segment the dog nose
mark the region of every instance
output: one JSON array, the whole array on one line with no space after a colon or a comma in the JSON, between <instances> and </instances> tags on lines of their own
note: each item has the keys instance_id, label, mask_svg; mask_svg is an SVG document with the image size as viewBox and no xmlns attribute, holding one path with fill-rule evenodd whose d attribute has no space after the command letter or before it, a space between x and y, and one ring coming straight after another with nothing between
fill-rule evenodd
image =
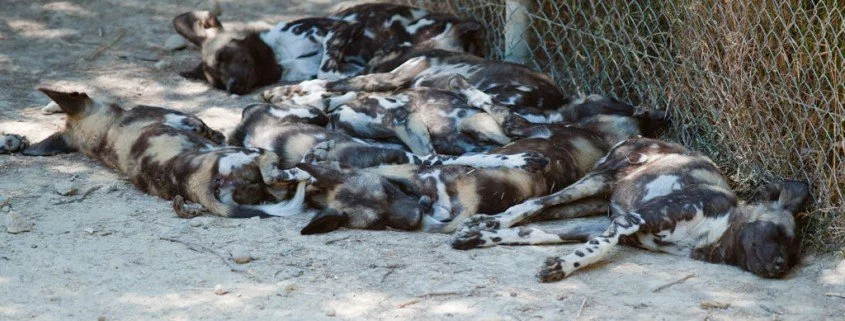
<instances>
[{"instance_id":1,"label":"dog nose","mask_svg":"<svg viewBox=\"0 0 845 321\"><path fill-rule=\"evenodd\" d=\"M783 271L785 267L785 263L786 263L783 257L779 257L775 259L773 267L774 271L779 272Z\"/></svg>"},{"instance_id":2,"label":"dog nose","mask_svg":"<svg viewBox=\"0 0 845 321\"><path fill-rule=\"evenodd\" d=\"M419 199L419 204L421 208L424 212L428 212L432 209L433 201L429 196L425 195Z\"/></svg>"},{"instance_id":3,"label":"dog nose","mask_svg":"<svg viewBox=\"0 0 845 321\"><path fill-rule=\"evenodd\" d=\"M236 83L236 79L232 77L230 77L227 81L226 85L226 89L227 93L231 94L232 92L232 90Z\"/></svg>"}]
</instances>

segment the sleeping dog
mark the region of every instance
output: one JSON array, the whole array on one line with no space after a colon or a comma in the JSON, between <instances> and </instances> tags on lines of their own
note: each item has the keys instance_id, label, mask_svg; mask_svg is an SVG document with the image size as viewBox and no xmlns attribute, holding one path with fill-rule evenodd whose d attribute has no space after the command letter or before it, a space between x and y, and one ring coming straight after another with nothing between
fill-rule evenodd
<instances>
[{"instance_id":1,"label":"sleeping dog","mask_svg":"<svg viewBox=\"0 0 845 321\"><path fill-rule=\"evenodd\" d=\"M526 66L505 62L489 60L459 52L438 49L413 51L409 59L390 72L367 74L335 81L329 81L320 79L305 81L299 84L275 87L264 91L261 96L267 102L277 102L287 100L293 97L316 97L327 92L342 92L355 91L374 92L393 91L405 88L429 87L448 90L450 80L454 74L467 78L470 84L491 96L495 104L507 107L521 116L535 123L551 123L577 120L567 108L571 102L568 96L564 95L553 80L547 75L533 70Z\"/></svg>"},{"instance_id":2,"label":"sleeping dog","mask_svg":"<svg viewBox=\"0 0 845 321\"><path fill-rule=\"evenodd\" d=\"M620 115L618 110L603 111L589 106L591 114L575 124L533 124L526 122L519 123L526 127L514 132L535 133L542 136L521 138L508 145L494 149L492 153L507 155L511 154L540 153L549 159L549 165L543 169L481 168L452 165L422 166L406 165L381 165L377 162L367 163L377 151L372 151L364 158L353 150L336 152L345 156L337 157L352 163L355 167L378 166L364 169L345 168L331 164L300 164L299 167L309 172L316 180L315 185L328 191L327 206L302 230L303 234L323 233L342 227L365 229L378 229L389 227L406 230L419 230L447 233L453 231L464 219L477 213L495 213L528 199L549 194L574 182L585 174L612 145L621 140L640 134L650 134L665 123L665 114L661 112L635 112L634 107L628 106L628 115ZM598 213L607 209L606 203L587 200L574 208L550 209L544 213L544 219L570 216L572 212Z\"/></svg>"},{"instance_id":3,"label":"sleeping dog","mask_svg":"<svg viewBox=\"0 0 845 321\"><path fill-rule=\"evenodd\" d=\"M297 177L279 169L279 160L277 154L263 150L220 146L224 138L222 134L210 128L195 116L158 107L140 106L125 110L116 104L109 104L93 100L87 94L77 92L69 93L39 88L60 106L67 116L65 129L24 150L23 155L42 156L78 151L126 175L135 186L148 193L168 199L179 197L201 204L212 213L220 216L243 218L255 216L279 216L299 213L304 199L305 181L308 177ZM292 180L301 180L292 198L288 201L266 204L286 195L277 195L274 185Z\"/></svg>"},{"instance_id":4,"label":"sleeping dog","mask_svg":"<svg viewBox=\"0 0 845 321\"><path fill-rule=\"evenodd\" d=\"M690 257L697 260L734 265L766 278L782 277L797 261L798 246L793 215L799 212L808 195L808 185L793 181L770 185L759 201L747 204L739 203L736 195L714 163L707 157L676 144L645 138L634 138L617 144L584 178L560 191L513 206L498 216L477 216L470 219L453 240L453 247L461 249L499 244L546 244L578 241L587 242L565 256L548 258L537 276L544 282L556 281L606 257L611 248L620 242L649 250ZM596 197L603 198L610 209L609 223L596 225L576 225L554 231L528 227L508 228L541 215L546 208L565 206ZM589 214L575 211L579 215Z\"/></svg>"},{"instance_id":5,"label":"sleeping dog","mask_svg":"<svg viewBox=\"0 0 845 321\"><path fill-rule=\"evenodd\" d=\"M429 166L446 164L463 165L473 165L479 167L502 166L525 169L542 169L548 164L548 159L537 153L523 153L508 155L485 154L464 156L457 156L417 154L407 151L402 146L378 141L355 138L326 128L328 117L320 110L310 106L285 103L280 105L266 104L254 104L243 109L241 121L229 136L228 143L233 146L265 149L279 154L281 168L292 168L303 160L310 161L317 159L325 161L337 161L345 166L354 167L395 164L408 164Z\"/></svg>"},{"instance_id":6,"label":"sleeping dog","mask_svg":"<svg viewBox=\"0 0 845 321\"><path fill-rule=\"evenodd\" d=\"M338 12L328 17L299 19L288 23L283 22L268 30L248 30L240 32L224 30L217 17L208 11L183 13L173 19L173 25L177 32L202 49L202 63L192 70L181 74L186 77L208 81L212 86L237 94L249 92L254 88L279 82L288 83L312 79L336 80L360 73L378 49L386 46L391 47L390 43L420 43L437 48L480 54L482 46L482 27L477 22L461 20L456 17L432 13L412 7L388 4L361 4Z\"/></svg>"}]
</instances>

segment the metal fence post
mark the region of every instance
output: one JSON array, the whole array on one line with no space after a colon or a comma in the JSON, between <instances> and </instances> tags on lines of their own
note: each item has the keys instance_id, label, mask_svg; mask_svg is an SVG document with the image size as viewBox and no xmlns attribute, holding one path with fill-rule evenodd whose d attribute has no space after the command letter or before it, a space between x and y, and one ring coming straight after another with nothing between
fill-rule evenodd
<instances>
[{"instance_id":1,"label":"metal fence post","mask_svg":"<svg viewBox=\"0 0 845 321\"><path fill-rule=\"evenodd\" d=\"M530 21L527 10L528 6L528 0L505 0L505 7L505 53L504 60L517 63L526 63L530 57L530 51L526 37L528 36L528 29L530 25Z\"/></svg>"}]
</instances>

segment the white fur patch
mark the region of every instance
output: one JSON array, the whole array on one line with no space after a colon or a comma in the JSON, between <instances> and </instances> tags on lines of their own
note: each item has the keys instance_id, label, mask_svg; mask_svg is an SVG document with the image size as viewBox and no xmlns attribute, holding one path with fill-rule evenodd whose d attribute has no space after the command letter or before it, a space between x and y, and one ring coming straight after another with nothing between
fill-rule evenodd
<instances>
[{"instance_id":1,"label":"white fur patch","mask_svg":"<svg viewBox=\"0 0 845 321\"><path fill-rule=\"evenodd\" d=\"M225 155L219 159L218 168L218 173L225 175L230 175L234 169L253 162L256 157L260 155L259 153L249 154L242 152L238 152Z\"/></svg>"},{"instance_id":2,"label":"white fur patch","mask_svg":"<svg viewBox=\"0 0 845 321\"><path fill-rule=\"evenodd\" d=\"M406 31L411 34L416 34L419 29L433 24L435 21L430 19L424 18L413 22L406 27Z\"/></svg>"},{"instance_id":3,"label":"white fur patch","mask_svg":"<svg viewBox=\"0 0 845 321\"><path fill-rule=\"evenodd\" d=\"M683 187L679 181L679 177L675 175L660 175L653 180L644 185L646 193L642 200L643 202L670 194L675 191L681 190Z\"/></svg>"},{"instance_id":4,"label":"white fur patch","mask_svg":"<svg viewBox=\"0 0 845 321\"><path fill-rule=\"evenodd\" d=\"M422 180L430 179L434 180L437 193L437 199L433 204L434 211L431 217L439 221L445 221L451 218L451 200L446 190L446 186L440 179L440 170L437 169L430 172L420 174L419 177Z\"/></svg>"},{"instance_id":5,"label":"white fur patch","mask_svg":"<svg viewBox=\"0 0 845 321\"><path fill-rule=\"evenodd\" d=\"M660 237L660 241L672 243L672 245L666 246L657 245L654 241L657 237L651 234L643 234L639 236L642 246L650 250L659 251L676 255L689 256L694 249L710 245L718 241L727 230L729 226L730 215L726 213L716 217L705 217L701 206L695 206L696 214L691 220L685 221L678 221L673 230L668 230L657 233Z\"/></svg>"},{"instance_id":6,"label":"white fur patch","mask_svg":"<svg viewBox=\"0 0 845 321\"><path fill-rule=\"evenodd\" d=\"M316 30L311 29L307 30L300 34L294 33L292 28L283 31L287 23L279 23L271 29L261 33L260 38L273 49L277 61L284 69L281 80L285 82L293 82L311 79L317 76L323 56L323 52L322 37L317 36ZM298 58L311 52L318 52L318 54L302 58ZM306 36L309 32L313 34L317 41L315 41Z\"/></svg>"},{"instance_id":7,"label":"white fur patch","mask_svg":"<svg viewBox=\"0 0 845 321\"><path fill-rule=\"evenodd\" d=\"M298 107L292 106L286 109L273 107L269 109L270 114L275 117L282 119L288 116L295 116L301 118L315 118L308 108Z\"/></svg>"}]
</instances>

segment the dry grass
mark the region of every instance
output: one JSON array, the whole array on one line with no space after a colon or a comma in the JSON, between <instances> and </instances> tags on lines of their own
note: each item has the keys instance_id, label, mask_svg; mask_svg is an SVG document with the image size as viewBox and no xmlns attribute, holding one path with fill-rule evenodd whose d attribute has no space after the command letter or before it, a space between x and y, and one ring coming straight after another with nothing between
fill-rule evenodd
<instances>
[{"instance_id":1,"label":"dry grass","mask_svg":"<svg viewBox=\"0 0 845 321\"><path fill-rule=\"evenodd\" d=\"M844 10L833 0L797 3L772 1L758 2L709 0L641 1L576 1L532 0L530 13L533 23L528 35L534 49L533 66L552 75L566 91L608 94L644 107L663 108L672 111L674 124L666 138L710 155L733 181L739 193L749 197L762 184L785 178L808 181L812 187L812 203L799 222L806 241L820 249L840 249L845 243L845 187L845 42ZM492 0L457 0L425 2L411 0L403 2L463 14L488 24L492 57L501 57L505 50L501 27L505 21L504 2Z\"/></svg>"}]
</instances>

